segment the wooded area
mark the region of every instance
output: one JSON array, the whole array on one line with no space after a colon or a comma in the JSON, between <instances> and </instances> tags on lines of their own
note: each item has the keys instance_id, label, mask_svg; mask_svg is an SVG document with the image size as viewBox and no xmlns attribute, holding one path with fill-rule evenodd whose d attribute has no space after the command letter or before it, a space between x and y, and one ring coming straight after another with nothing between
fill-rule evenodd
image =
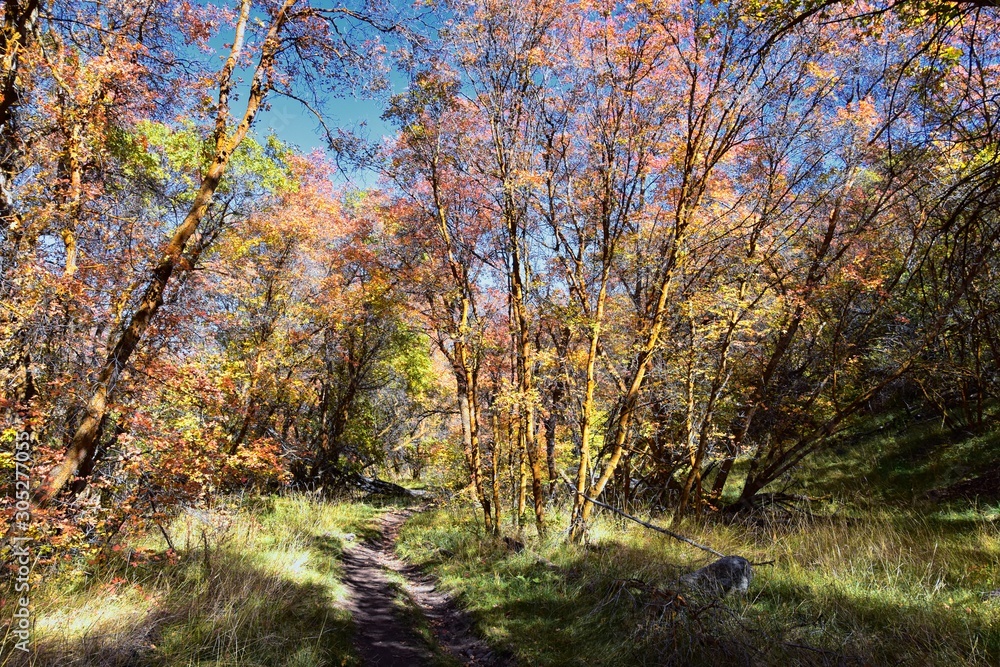
<instances>
[{"instance_id":1,"label":"wooded area","mask_svg":"<svg viewBox=\"0 0 1000 667\"><path fill-rule=\"evenodd\" d=\"M751 521L807 499L814 461L852 457L876 430L934 423L946 437L986 437L997 431L1000 347L1000 15L993 0L848 0L452 1L342 4L312 0L4 0L0 50L0 368L5 549L16 534L32 536L36 571L97 556L150 530L163 534L182 513L233 496L298 491L334 498L369 478L430 485L473 503L482 539L591 541L599 504L664 521ZM377 142L336 123L342 100L362 93L380 99L394 136ZM296 103L330 149L305 153L267 127L271 103ZM987 486L1000 462L996 447L965 467ZM30 484L22 480L19 433L30 438ZM377 175L367 188L344 179L344 168ZM942 463L949 457L929 444L920 452Z\"/></svg>"}]
</instances>

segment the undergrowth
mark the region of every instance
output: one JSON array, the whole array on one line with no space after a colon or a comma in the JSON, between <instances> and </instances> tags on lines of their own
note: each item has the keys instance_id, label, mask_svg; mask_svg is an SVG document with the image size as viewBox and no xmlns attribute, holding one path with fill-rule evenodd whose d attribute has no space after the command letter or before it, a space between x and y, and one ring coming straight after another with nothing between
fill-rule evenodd
<instances>
[{"instance_id":1,"label":"undergrowth","mask_svg":"<svg viewBox=\"0 0 1000 667\"><path fill-rule=\"evenodd\" d=\"M814 498L795 510L771 508L744 522L718 517L655 520L719 551L760 562L748 596L713 600L693 598L678 585L678 575L708 563L715 557L607 513L597 516L585 545L568 544L560 528L569 524L563 510L549 512L550 536L543 540L523 538L528 547L516 554L503 542L484 538L471 506L456 506L415 517L402 531L400 549L405 556L432 569L474 614L484 635L530 665L994 665L1000 664L1000 510L994 498L937 503L934 492L1000 462L1000 432L958 435L930 422L896 429L890 421L862 425L778 484L785 490ZM738 488L742 464L735 467L732 486Z\"/></svg>"},{"instance_id":2,"label":"undergrowth","mask_svg":"<svg viewBox=\"0 0 1000 667\"><path fill-rule=\"evenodd\" d=\"M781 484L814 500L795 511L771 508L745 521L720 516L652 519L726 554L741 555L758 564L747 597L701 598L677 584L679 576L713 560L705 553L607 513L597 515L582 546L567 543L565 507L551 507L547 538L529 538L506 525L506 535L523 541L487 538L472 506L459 499L414 517L400 531L399 554L432 571L472 614L483 637L523 665L639 666L643 665L1000 665L1000 511L995 500L936 502L933 491L980 472L999 459L997 434L957 436L926 425L898 432L882 429L836 443ZM153 665L273 666L357 665L338 557L348 533L369 536L382 509L366 503L324 502L300 496L227 501L211 510L185 510L167 530L170 544L156 532L109 547L98 561L78 558L33 582L33 654L0 654L0 665L112 666ZM399 609L429 644L434 645L433 629L414 608L400 581L395 580Z\"/></svg>"},{"instance_id":3,"label":"undergrowth","mask_svg":"<svg viewBox=\"0 0 1000 667\"><path fill-rule=\"evenodd\" d=\"M1000 664L1000 604L982 596L1000 582L1000 530L991 517L982 517L954 525L890 511L865 517L800 518L740 525L688 520L672 527L723 552L774 564L758 566L749 595L716 601L693 598L677 586L677 575L711 561L711 557L679 542L604 515L591 529L589 546L569 545L560 533L514 554L501 542L483 539L470 509L449 508L414 517L402 531L400 549L404 555L431 568L474 614L485 636L530 665L727 665L898 664L913 665ZM553 516L553 526L565 518Z\"/></svg>"},{"instance_id":4,"label":"undergrowth","mask_svg":"<svg viewBox=\"0 0 1000 667\"><path fill-rule=\"evenodd\" d=\"M340 606L346 593L340 581L339 556L346 533L367 534L380 508L360 503L327 503L295 495L218 505L212 510L186 510L167 528L174 551L157 532L124 547L110 547L103 562L72 562L32 586L32 605L35 619L31 655L15 652L0 657L1 665L106 666L162 665L269 666L297 667L359 664L351 646L350 614Z\"/></svg>"}]
</instances>

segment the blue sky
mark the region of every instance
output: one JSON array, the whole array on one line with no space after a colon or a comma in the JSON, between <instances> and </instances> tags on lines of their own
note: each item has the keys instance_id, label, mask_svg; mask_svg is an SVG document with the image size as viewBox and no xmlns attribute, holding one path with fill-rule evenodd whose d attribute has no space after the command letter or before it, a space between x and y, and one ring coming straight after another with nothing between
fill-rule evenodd
<instances>
[{"instance_id":1,"label":"blue sky","mask_svg":"<svg viewBox=\"0 0 1000 667\"><path fill-rule=\"evenodd\" d=\"M354 132L376 143L394 134L392 127L381 119L390 96L404 91L408 78L400 71L394 70L389 73L389 89L382 92L377 99L357 97L349 91L343 91L343 96L331 95L322 108L326 125L332 129L341 128ZM267 101L269 107L258 114L253 127L254 134L261 138L273 134L283 141L296 146L305 153L317 149L327 151L327 142L315 116L296 101L271 93ZM233 38L232 25L223 28L209 43L220 61L227 52ZM370 171L355 171L346 177L338 174L338 179L345 179L360 187L375 186L378 175ZM233 106L233 112L239 114L241 110L240 101L245 100L253 70L245 69L242 73L242 81L236 88L237 99ZM433 16L433 10L421 15L419 22L425 28L429 26L427 19ZM204 57L191 53L194 59ZM406 7L405 2L398 7ZM394 4L401 0L392 0ZM321 1L316 4L327 4Z\"/></svg>"},{"instance_id":2,"label":"blue sky","mask_svg":"<svg viewBox=\"0 0 1000 667\"><path fill-rule=\"evenodd\" d=\"M304 152L310 152L315 149L327 150L326 140L316 118L295 101L283 97L273 96L270 100L270 109L260 113L254 125L254 132L261 138L272 133L285 142L295 145ZM328 126L332 128L338 127L355 131L376 143L394 134L394 130L381 119L389 95L403 90L405 83L401 76L393 76L393 93L385 92L380 99L365 99L348 95L344 97L331 99L326 105ZM370 170L350 173L350 182L360 187L375 186L378 176Z\"/></svg>"},{"instance_id":3,"label":"blue sky","mask_svg":"<svg viewBox=\"0 0 1000 667\"><path fill-rule=\"evenodd\" d=\"M306 151L316 148L326 148L322 133L314 116L305 110L296 102L287 98L271 97L271 109L261 113L255 125L255 131L263 136L272 132L284 141L291 143ZM394 131L380 118L384 109L384 100L375 100L346 97L331 101L328 105L331 115L328 122L337 127L356 127L365 124L372 139L377 140L382 136L390 136Z\"/></svg>"}]
</instances>

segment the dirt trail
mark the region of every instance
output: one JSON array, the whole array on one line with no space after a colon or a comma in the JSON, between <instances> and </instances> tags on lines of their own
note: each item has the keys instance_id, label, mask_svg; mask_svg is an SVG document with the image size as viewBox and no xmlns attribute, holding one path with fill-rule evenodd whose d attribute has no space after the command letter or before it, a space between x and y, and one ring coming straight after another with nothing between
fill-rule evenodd
<instances>
[{"instance_id":1,"label":"dirt trail","mask_svg":"<svg viewBox=\"0 0 1000 667\"><path fill-rule=\"evenodd\" d=\"M511 667L513 662L495 653L481 640L474 636L471 621L446 593L437 590L434 579L395 555L394 546L401 526L419 508L407 508L387 512L380 520L379 537L347 547L342 556L344 567L344 582L349 591L348 605L355 622L355 644L366 665L374 667L422 667L441 663L427 643L412 627L412 621L396 606L397 590L386 575L388 569L405 577L405 592L428 621L438 645L444 652L462 664L480 667Z\"/></svg>"}]
</instances>

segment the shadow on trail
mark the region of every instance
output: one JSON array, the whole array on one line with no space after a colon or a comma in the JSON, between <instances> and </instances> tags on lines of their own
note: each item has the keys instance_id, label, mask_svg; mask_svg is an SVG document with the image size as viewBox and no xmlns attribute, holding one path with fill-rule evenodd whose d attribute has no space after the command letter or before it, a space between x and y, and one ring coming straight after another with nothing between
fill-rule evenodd
<instances>
[{"instance_id":1,"label":"shadow on trail","mask_svg":"<svg viewBox=\"0 0 1000 667\"><path fill-rule=\"evenodd\" d=\"M509 658L494 651L472 633L474 622L455 605L451 596L439 590L435 579L395 555L395 543L402 524L421 507L388 511L382 518L377 536L347 547L341 557L343 565L343 580L350 592L349 606L356 623L355 645L367 665L468 665L486 667L507 667L513 664Z\"/></svg>"}]
</instances>

